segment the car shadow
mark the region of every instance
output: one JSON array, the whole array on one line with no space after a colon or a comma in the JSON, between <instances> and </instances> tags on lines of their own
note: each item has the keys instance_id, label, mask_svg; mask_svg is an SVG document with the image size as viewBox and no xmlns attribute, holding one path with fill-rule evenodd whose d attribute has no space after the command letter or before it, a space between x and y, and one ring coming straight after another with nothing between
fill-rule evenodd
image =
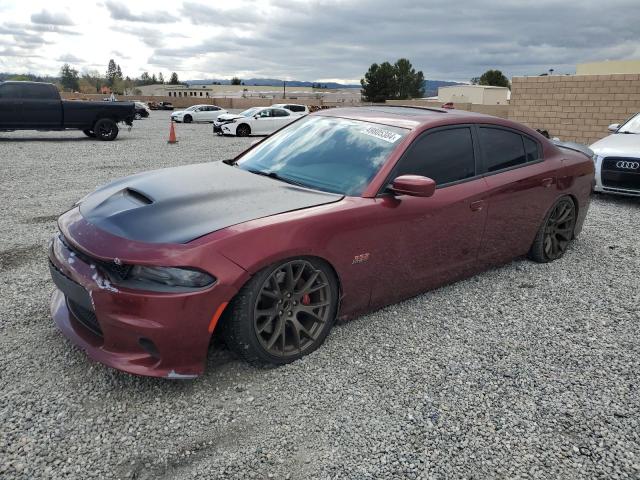
<instances>
[{"instance_id":1,"label":"car shadow","mask_svg":"<svg viewBox=\"0 0 640 480\"><path fill-rule=\"evenodd\" d=\"M36 141L41 142L74 142L95 141L99 141L88 137L27 137L3 138L0 135L0 143L20 143Z\"/></svg>"}]
</instances>

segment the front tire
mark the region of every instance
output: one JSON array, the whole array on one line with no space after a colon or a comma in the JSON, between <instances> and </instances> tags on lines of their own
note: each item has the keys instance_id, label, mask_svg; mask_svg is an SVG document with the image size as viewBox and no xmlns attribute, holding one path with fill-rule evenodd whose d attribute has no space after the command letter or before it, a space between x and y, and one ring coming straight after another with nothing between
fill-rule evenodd
<instances>
[{"instance_id":1,"label":"front tire","mask_svg":"<svg viewBox=\"0 0 640 480\"><path fill-rule=\"evenodd\" d=\"M564 196L559 199L548 212L543 223L538 232L531 248L528 254L529 258L539 263L547 263L557 259L563 256L567 249L569 244L574 237L574 232L577 216L576 206L573 200L569 196Z\"/></svg>"},{"instance_id":2,"label":"front tire","mask_svg":"<svg viewBox=\"0 0 640 480\"><path fill-rule=\"evenodd\" d=\"M251 130L248 124L240 124L236 129L236 135L239 137L246 137L250 135L251 134Z\"/></svg>"},{"instance_id":3,"label":"front tire","mask_svg":"<svg viewBox=\"0 0 640 480\"><path fill-rule=\"evenodd\" d=\"M332 327L337 311L339 290L333 270L321 259L302 257L281 262L261 270L241 289L226 310L222 325L223 336L229 348L250 364L261 366L286 364L312 352L321 345Z\"/></svg>"},{"instance_id":4,"label":"front tire","mask_svg":"<svg viewBox=\"0 0 640 480\"><path fill-rule=\"evenodd\" d=\"M142 118L142 114L138 112L136 112L134 118L134 119L139 120Z\"/></svg>"},{"instance_id":5,"label":"front tire","mask_svg":"<svg viewBox=\"0 0 640 480\"><path fill-rule=\"evenodd\" d=\"M95 138L96 136L95 132L93 130L87 129L88 130L83 130L83 132L86 136L91 138Z\"/></svg>"},{"instance_id":6,"label":"front tire","mask_svg":"<svg viewBox=\"0 0 640 480\"><path fill-rule=\"evenodd\" d=\"M190 115L185 115L183 119L184 123L191 123L193 119L192 118Z\"/></svg>"},{"instance_id":7,"label":"front tire","mask_svg":"<svg viewBox=\"0 0 640 480\"><path fill-rule=\"evenodd\" d=\"M104 141L110 141L114 140L117 136L119 131L117 124L112 119L104 118L97 121L95 125L93 130L97 138Z\"/></svg>"}]
</instances>

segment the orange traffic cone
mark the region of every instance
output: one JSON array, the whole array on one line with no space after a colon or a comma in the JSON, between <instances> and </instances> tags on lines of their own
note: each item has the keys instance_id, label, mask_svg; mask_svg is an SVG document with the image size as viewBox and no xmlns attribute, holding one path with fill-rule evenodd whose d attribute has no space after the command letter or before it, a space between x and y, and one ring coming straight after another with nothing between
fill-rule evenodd
<instances>
[{"instance_id":1,"label":"orange traffic cone","mask_svg":"<svg viewBox=\"0 0 640 480\"><path fill-rule=\"evenodd\" d=\"M176 138L176 137L173 119L170 124L170 130L168 143L170 144L174 144L178 142Z\"/></svg>"}]
</instances>

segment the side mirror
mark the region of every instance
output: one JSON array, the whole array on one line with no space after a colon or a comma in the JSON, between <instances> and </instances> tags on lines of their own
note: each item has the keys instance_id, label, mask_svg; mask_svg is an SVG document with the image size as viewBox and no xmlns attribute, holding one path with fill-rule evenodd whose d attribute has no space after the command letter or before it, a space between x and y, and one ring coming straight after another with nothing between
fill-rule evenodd
<instances>
[{"instance_id":1,"label":"side mirror","mask_svg":"<svg viewBox=\"0 0 640 480\"><path fill-rule=\"evenodd\" d=\"M430 197L435 193L436 183L433 179L427 177L415 175L403 175L396 178L393 182L391 187L394 193L401 195L406 195L418 197Z\"/></svg>"},{"instance_id":2,"label":"side mirror","mask_svg":"<svg viewBox=\"0 0 640 480\"><path fill-rule=\"evenodd\" d=\"M615 123L608 126L608 130L611 132L615 132L620 128L620 124L619 123Z\"/></svg>"}]
</instances>

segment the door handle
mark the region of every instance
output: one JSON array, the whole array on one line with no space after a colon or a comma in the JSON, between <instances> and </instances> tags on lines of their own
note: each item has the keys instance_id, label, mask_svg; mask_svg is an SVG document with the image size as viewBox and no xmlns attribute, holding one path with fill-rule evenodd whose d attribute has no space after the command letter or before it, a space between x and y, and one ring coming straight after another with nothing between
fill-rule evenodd
<instances>
[{"instance_id":1,"label":"door handle","mask_svg":"<svg viewBox=\"0 0 640 480\"><path fill-rule=\"evenodd\" d=\"M482 200L478 200L480 201L475 201L470 204L470 207L471 211L480 211L484 207L484 203L486 203Z\"/></svg>"},{"instance_id":2,"label":"door handle","mask_svg":"<svg viewBox=\"0 0 640 480\"><path fill-rule=\"evenodd\" d=\"M541 180L541 185L546 188L547 188L551 187L554 181L554 178L546 178Z\"/></svg>"}]
</instances>

